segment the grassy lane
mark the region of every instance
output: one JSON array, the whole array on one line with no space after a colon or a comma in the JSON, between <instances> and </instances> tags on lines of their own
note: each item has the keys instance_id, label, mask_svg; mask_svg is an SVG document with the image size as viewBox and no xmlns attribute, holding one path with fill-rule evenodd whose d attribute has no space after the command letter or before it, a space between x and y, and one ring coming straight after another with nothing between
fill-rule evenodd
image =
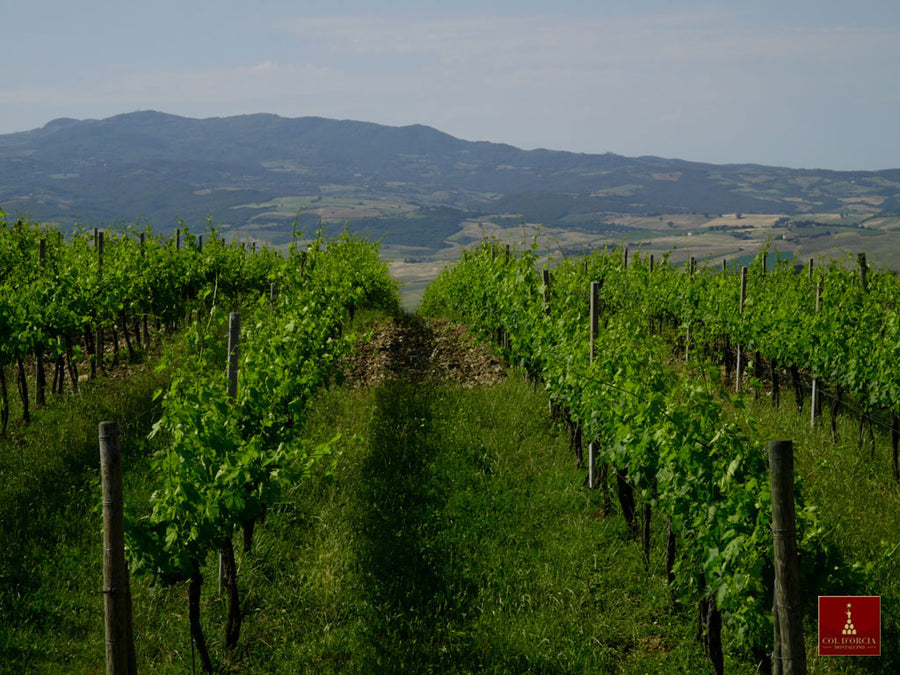
<instances>
[{"instance_id":1,"label":"grassy lane","mask_svg":"<svg viewBox=\"0 0 900 675\"><path fill-rule=\"evenodd\" d=\"M470 672L523 673L708 672L707 661L693 638L693 611L673 612L661 569L661 535L649 571L620 518L602 519L581 485L583 471L574 470L563 439L553 432L545 418L546 398L515 377L495 387L470 389L392 382L357 392L334 388L320 403L310 431L324 439L338 429L344 434L332 482L312 480L292 504L284 504L260 535L274 576L265 594L282 608L258 608L266 615L247 625L247 644L266 641L273 649L260 651L258 643L245 651L239 667L255 672L427 673Z\"/></svg>"},{"instance_id":2,"label":"grassy lane","mask_svg":"<svg viewBox=\"0 0 900 675\"><path fill-rule=\"evenodd\" d=\"M237 550L244 622L239 645L232 654L223 649L225 601L216 591L216 559L211 555L204 567L202 619L216 668L223 673L627 673L710 672L705 658L694 638L694 607L673 611L662 569L662 523L655 522L654 554L648 570L620 517L599 518L597 499L582 488L583 471L575 470L564 439L548 422L546 397L520 378L512 377L495 386L470 388L391 381L359 390L336 386L321 395L306 431L319 442L341 435L330 458L272 508L249 553ZM0 672L95 673L104 670L99 482L96 472L96 420L107 418L134 420L124 440L127 503L138 512L148 498L147 464L141 442L155 375L97 387L97 399L82 397L79 415L48 408L28 431L30 440L14 439L4 446L4 491L0 519L5 542L0 559ZM185 585L164 588L141 576L132 580L139 672L184 673L192 669ZM729 663L729 672L749 671L747 664ZM61 447L52 437L72 433Z\"/></svg>"}]
</instances>

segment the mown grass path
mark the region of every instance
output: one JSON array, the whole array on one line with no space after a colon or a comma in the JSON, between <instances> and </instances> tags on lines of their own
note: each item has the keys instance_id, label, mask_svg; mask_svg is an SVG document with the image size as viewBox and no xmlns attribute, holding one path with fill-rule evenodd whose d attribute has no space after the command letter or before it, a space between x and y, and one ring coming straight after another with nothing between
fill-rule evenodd
<instances>
[{"instance_id":1,"label":"mown grass path","mask_svg":"<svg viewBox=\"0 0 900 675\"><path fill-rule=\"evenodd\" d=\"M584 470L575 469L563 432L548 419L546 396L522 377L504 374L493 357L476 351L460 331L445 324L412 322L381 326L382 347L371 350L373 360L396 364L362 382L353 379L322 392L305 431L316 442L334 439L332 456L270 510L249 554L238 551L239 585L245 614L240 644L232 654L223 649L225 602L216 592L216 561L211 555L204 567L202 618L216 668L223 673L703 673L711 670L696 639L693 607L677 609L665 584L662 555L663 523L654 522L654 552L648 567L620 517L601 517L598 497L583 489ZM100 566L99 482L85 466L67 477L81 497L32 505L38 514L53 508L52 539L30 535L20 540L7 528L4 580L19 579L2 597L6 612L0 623L0 672L93 673L103 670L103 625ZM152 587L146 577L132 579L138 672L185 673L193 669L183 586ZM147 462L126 447L126 502L138 512L148 497ZM729 663L729 672L750 671L747 664Z\"/></svg>"},{"instance_id":2,"label":"mown grass path","mask_svg":"<svg viewBox=\"0 0 900 675\"><path fill-rule=\"evenodd\" d=\"M283 512L288 518L281 533L267 532L285 542L295 538L297 549L289 553L295 578L304 581L286 592L295 614L269 664L291 662L310 672L393 673L502 673L705 672L710 669L694 636L693 612L673 610L662 568L660 531L655 538L656 552L648 568L620 518L601 518L595 498L582 487L583 471L575 469L561 432L548 421L546 398L521 377L512 376L492 385L462 387L396 371L368 388L333 388L319 403L309 430L323 439L339 430L343 435L332 481L320 481ZM410 343L409 334L399 330L397 343Z\"/></svg>"}]
</instances>

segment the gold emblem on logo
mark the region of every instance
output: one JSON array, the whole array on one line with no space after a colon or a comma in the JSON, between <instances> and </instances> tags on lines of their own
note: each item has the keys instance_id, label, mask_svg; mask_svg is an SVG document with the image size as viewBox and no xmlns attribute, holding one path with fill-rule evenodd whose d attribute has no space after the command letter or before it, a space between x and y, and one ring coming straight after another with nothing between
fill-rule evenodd
<instances>
[{"instance_id":1,"label":"gold emblem on logo","mask_svg":"<svg viewBox=\"0 0 900 675\"><path fill-rule=\"evenodd\" d=\"M843 629L842 634L846 636L849 635L856 635L857 633L852 621L851 609L852 605L851 603L848 603L846 612L847 616L847 621Z\"/></svg>"}]
</instances>

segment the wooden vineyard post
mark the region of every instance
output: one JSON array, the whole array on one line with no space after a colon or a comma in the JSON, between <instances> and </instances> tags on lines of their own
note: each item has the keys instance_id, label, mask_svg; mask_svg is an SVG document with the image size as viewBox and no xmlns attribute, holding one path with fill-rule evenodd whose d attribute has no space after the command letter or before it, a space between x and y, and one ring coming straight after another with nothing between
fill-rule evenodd
<instances>
[{"instance_id":1,"label":"wooden vineyard post","mask_svg":"<svg viewBox=\"0 0 900 675\"><path fill-rule=\"evenodd\" d=\"M122 474L122 463L118 427L114 422L100 422L99 427L99 441L104 531L103 580L103 591L105 611L106 658L107 675L136 674L136 664L132 627L130 584L124 553L124 516Z\"/></svg>"},{"instance_id":2,"label":"wooden vineyard post","mask_svg":"<svg viewBox=\"0 0 900 675\"><path fill-rule=\"evenodd\" d=\"M241 620L240 602L237 585L237 570L232 539L230 534L224 542L220 560L219 592L221 593L223 582L227 592L226 633L225 642L226 648L233 649L237 644L240 632ZM240 330L240 313L230 313L229 320L227 377L227 395L231 404L236 403L239 356ZM253 521L245 521L244 526L245 552L249 550L248 537L252 537Z\"/></svg>"},{"instance_id":3,"label":"wooden vineyard post","mask_svg":"<svg viewBox=\"0 0 900 675\"><path fill-rule=\"evenodd\" d=\"M773 615L774 624L773 675L800 675L806 673L806 660L802 626L802 612L799 583L799 565L797 553L794 494L794 480L793 445L791 441L771 441L768 446L773 526L775 577Z\"/></svg>"},{"instance_id":4,"label":"wooden vineyard post","mask_svg":"<svg viewBox=\"0 0 900 675\"><path fill-rule=\"evenodd\" d=\"M670 586L675 580L674 567L676 559L676 535L674 530L673 517L668 515L667 520L666 551L665 558L666 577L667 583Z\"/></svg>"},{"instance_id":5,"label":"wooden vineyard post","mask_svg":"<svg viewBox=\"0 0 900 675\"><path fill-rule=\"evenodd\" d=\"M600 282L591 282L590 287L590 351L589 356L590 364L594 364L596 344L599 328L599 296ZM588 451L588 485L590 490L594 489L597 483L596 470L596 441L590 441Z\"/></svg>"},{"instance_id":6,"label":"wooden vineyard post","mask_svg":"<svg viewBox=\"0 0 900 675\"><path fill-rule=\"evenodd\" d=\"M176 232L176 236L175 240L176 246L176 251L180 251L181 245L181 230L177 228Z\"/></svg>"},{"instance_id":7,"label":"wooden vineyard post","mask_svg":"<svg viewBox=\"0 0 900 675\"><path fill-rule=\"evenodd\" d=\"M691 330L691 325L688 321L685 339L685 351L684 358L686 362L690 360ZM689 283L692 283L695 272L696 264L695 258L692 255L689 260L688 268L689 274Z\"/></svg>"},{"instance_id":8,"label":"wooden vineyard post","mask_svg":"<svg viewBox=\"0 0 900 675\"><path fill-rule=\"evenodd\" d=\"M95 359L100 370L105 372L103 359L104 355L104 338L102 325L101 326L99 316L96 330L95 347ZM98 272L98 281L102 281L103 277L104 237L104 232L95 230L97 246Z\"/></svg>"},{"instance_id":9,"label":"wooden vineyard post","mask_svg":"<svg viewBox=\"0 0 900 675\"><path fill-rule=\"evenodd\" d=\"M240 319L239 313L229 313L228 341L227 348L228 360L226 365L227 391L229 402L233 404L237 395L237 382L239 353ZM221 552L219 558L218 593L222 593L225 577L225 561Z\"/></svg>"},{"instance_id":10,"label":"wooden vineyard post","mask_svg":"<svg viewBox=\"0 0 900 675\"><path fill-rule=\"evenodd\" d=\"M810 426L814 428L819 411L819 395L818 378L812 378ZM816 289L815 312L818 313L820 309L822 290L822 280L817 280ZM810 269L812 269L812 259L810 262Z\"/></svg>"},{"instance_id":11,"label":"wooden vineyard post","mask_svg":"<svg viewBox=\"0 0 900 675\"><path fill-rule=\"evenodd\" d=\"M544 287L543 296L543 308L546 315L550 315L550 271L545 269L546 270L542 270L542 283Z\"/></svg>"},{"instance_id":12,"label":"wooden vineyard post","mask_svg":"<svg viewBox=\"0 0 900 675\"><path fill-rule=\"evenodd\" d=\"M866 255L864 252L858 254L858 260L860 279L861 288L863 292L866 292L868 287L867 278L867 268Z\"/></svg>"},{"instance_id":13,"label":"wooden vineyard post","mask_svg":"<svg viewBox=\"0 0 900 675\"><path fill-rule=\"evenodd\" d=\"M864 422L868 422L868 428L871 445L871 456L874 461L875 456L876 442L872 425L872 418L870 410L868 406L864 405L860 415L858 444L861 451L864 439ZM862 294L866 294L868 287L868 274L866 258L865 252L857 254L860 279L860 286Z\"/></svg>"},{"instance_id":14,"label":"wooden vineyard post","mask_svg":"<svg viewBox=\"0 0 900 675\"><path fill-rule=\"evenodd\" d=\"M746 294L747 278L747 267L742 265L741 269L740 290L739 313L743 315ZM738 394L741 388L742 368L742 350L739 343L737 346L736 366L735 381L735 390Z\"/></svg>"},{"instance_id":15,"label":"wooden vineyard post","mask_svg":"<svg viewBox=\"0 0 900 675\"><path fill-rule=\"evenodd\" d=\"M31 418L30 413L27 377L23 359L20 357L16 358L17 372L17 381L18 389L22 403L22 419L24 424L30 424Z\"/></svg>"},{"instance_id":16,"label":"wooden vineyard post","mask_svg":"<svg viewBox=\"0 0 900 675\"><path fill-rule=\"evenodd\" d=\"M142 313L139 317L138 313L134 315L134 331L137 344L144 347L149 347L149 340L147 340L147 321L146 314ZM146 257L146 243L145 232L139 233L139 240L140 256L143 262ZM144 333L144 341L142 345L141 327Z\"/></svg>"},{"instance_id":17,"label":"wooden vineyard post","mask_svg":"<svg viewBox=\"0 0 900 675\"><path fill-rule=\"evenodd\" d=\"M43 345L38 341L35 346L35 405L38 406L44 405L46 401L45 395L46 381L46 376L43 357ZM45 266L46 252L46 239L42 238L39 241L39 269L42 274Z\"/></svg>"},{"instance_id":18,"label":"wooden vineyard post","mask_svg":"<svg viewBox=\"0 0 900 675\"><path fill-rule=\"evenodd\" d=\"M227 371L228 387L228 396L232 403L236 400L237 392L237 383L239 352L240 330L240 314L235 312L229 315L228 357Z\"/></svg>"}]
</instances>

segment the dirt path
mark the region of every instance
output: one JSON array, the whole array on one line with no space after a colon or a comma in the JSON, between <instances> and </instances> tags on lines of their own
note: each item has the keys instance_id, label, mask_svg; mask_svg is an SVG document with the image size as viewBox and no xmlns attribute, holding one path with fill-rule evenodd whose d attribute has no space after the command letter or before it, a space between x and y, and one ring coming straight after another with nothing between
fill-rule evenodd
<instances>
[{"instance_id":1,"label":"dirt path","mask_svg":"<svg viewBox=\"0 0 900 675\"><path fill-rule=\"evenodd\" d=\"M476 345L465 327L448 321L415 317L384 320L373 328L371 339L360 343L355 354L347 360L344 367L349 385L359 387L368 386L393 378L405 378L414 382L427 381L471 386L496 383L505 376L502 362L484 346Z\"/></svg>"}]
</instances>

